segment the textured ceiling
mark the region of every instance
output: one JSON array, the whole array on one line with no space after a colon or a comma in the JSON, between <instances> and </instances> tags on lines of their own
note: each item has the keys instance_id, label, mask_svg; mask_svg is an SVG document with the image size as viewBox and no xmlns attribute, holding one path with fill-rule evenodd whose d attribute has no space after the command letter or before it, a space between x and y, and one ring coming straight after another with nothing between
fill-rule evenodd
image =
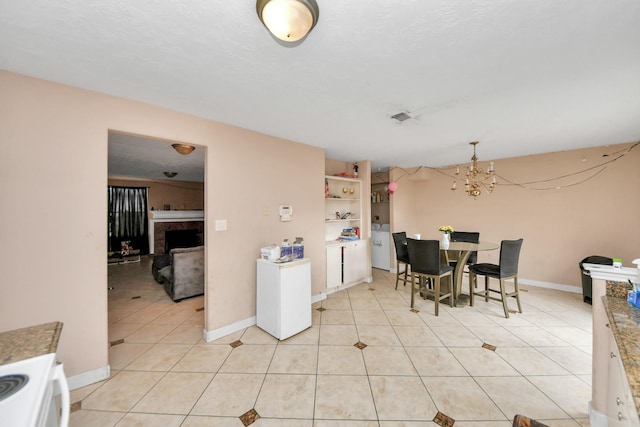
<instances>
[{"instance_id":1,"label":"textured ceiling","mask_svg":"<svg viewBox=\"0 0 640 427\"><path fill-rule=\"evenodd\" d=\"M319 0L320 16L317 26L298 47L285 47L275 42L257 18L254 1L160 0L149 2L77 0L0 0L0 68L152 104L327 149L326 156L346 161L371 159L373 168L392 166L440 166L467 162L472 152L467 142L479 139L478 158L485 160L640 140L640 2L636 0L349 0ZM390 117L402 111L412 118L401 123Z\"/></svg>"},{"instance_id":2,"label":"textured ceiling","mask_svg":"<svg viewBox=\"0 0 640 427\"><path fill-rule=\"evenodd\" d=\"M160 140L113 132L109 132L108 143L108 176L147 178L152 179L167 179L163 172L174 172L178 174L170 179L178 181L204 182L204 148L198 146L191 154L183 155L174 150L172 146L173 141Z\"/></svg>"}]
</instances>

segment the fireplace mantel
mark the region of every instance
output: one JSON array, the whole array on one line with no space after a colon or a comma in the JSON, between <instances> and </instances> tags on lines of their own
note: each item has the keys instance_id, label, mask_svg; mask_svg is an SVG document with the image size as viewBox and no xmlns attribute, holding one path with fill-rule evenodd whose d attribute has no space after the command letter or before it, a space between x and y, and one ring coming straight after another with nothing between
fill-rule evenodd
<instances>
[{"instance_id":1,"label":"fireplace mantel","mask_svg":"<svg viewBox=\"0 0 640 427\"><path fill-rule=\"evenodd\" d=\"M149 212L149 217L151 220L162 221L168 221L179 220L183 221L192 220L204 220L204 210L167 210L169 211L161 210L154 210Z\"/></svg>"},{"instance_id":2,"label":"fireplace mantel","mask_svg":"<svg viewBox=\"0 0 640 427\"><path fill-rule=\"evenodd\" d=\"M154 248L155 244L155 224L161 222L185 222L204 221L204 210L155 210L153 211L149 211L149 250L150 254L154 254L155 250Z\"/></svg>"}]
</instances>

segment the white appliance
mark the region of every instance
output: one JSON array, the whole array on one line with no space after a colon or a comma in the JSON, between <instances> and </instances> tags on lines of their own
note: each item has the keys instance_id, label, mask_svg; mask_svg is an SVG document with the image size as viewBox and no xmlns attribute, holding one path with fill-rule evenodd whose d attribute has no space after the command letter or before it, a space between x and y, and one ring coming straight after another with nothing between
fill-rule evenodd
<instances>
[{"instance_id":1,"label":"white appliance","mask_svg":"<svg viewBox=\"0 0 640 427\"><path fill-rule=\"evenodd\" d=\"M257 259L257 297L256 318L257 326L280 340L288 338L310 327L311 323L311 269L310 259L304 258L299 260L281 263L277 263L262 259Z\"/></svg>"},{"instance_id":2,"label":"white appliance","mask_svg":"<svg viewBox=\"0 0 640 427\"><path fill-rule=\"evenodd\" d=\"M274 261L278 259L281 255L281 248L276 245L272 245L270 246L261 248L261 258L270 261Z\"/></svg>"},{"instance_id":3,"label":"white appliance","mask_svg":"<svg viewBox=\"0 0 640 427\"><path fill-rule=\"evenodd\" d=\"M55 353L51 353L0 366L0 424L8 426L25 427L67 427L70 409L69 404L69 390L62 364L56 365ZM62 412L59 422L55 402L56 388L61 396L61 404Z\"/></svg>"},{"instance_id":4,"label":"white appliance","mask_svg":"<svg viewBox=\"0 0 640 427\"><path fill-rule=\"evenodd\" d=\"M371 251L372 263L372 267L390 271L391 266L390 239L390 228L389 224L372 224L372 234L371 241L372 247Z\"/></svg>"}]
</instances>

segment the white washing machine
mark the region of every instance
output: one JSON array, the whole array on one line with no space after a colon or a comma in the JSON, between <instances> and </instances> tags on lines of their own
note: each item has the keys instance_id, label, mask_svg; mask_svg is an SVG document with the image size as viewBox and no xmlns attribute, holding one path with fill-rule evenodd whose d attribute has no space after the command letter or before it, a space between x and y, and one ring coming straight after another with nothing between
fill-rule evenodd
<instances>
[{"instance_id":1,"label":"white washing machine","mask_svg":"<svg viewBox=\"0 0 640 427\"><path fill-rule=\"evenodd\" d=\"M389 224L372 224L372 232L371 242L372 246L371 250L372 258L372 267L390 271L391 266L390 253L390 228Z\"/></svg>"}]
</instances>

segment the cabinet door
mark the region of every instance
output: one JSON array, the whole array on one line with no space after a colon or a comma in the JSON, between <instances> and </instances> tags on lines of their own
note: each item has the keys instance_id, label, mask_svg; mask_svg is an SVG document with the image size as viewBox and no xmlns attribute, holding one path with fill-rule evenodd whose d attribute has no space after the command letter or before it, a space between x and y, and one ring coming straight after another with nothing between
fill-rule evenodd
<instances>
[{"instance_id":1,"label":"cabinet door","mask_svg":"<svg viewBox=\"0 0 640 427\"><path fill-rule=\"evenodd\" d=\"M608 373L607 406L607 415L610 427L617 427L638 426L638 420L634 402L630 392L630 388L626 379L626 374L619 356L619 352L613 334L609 331L609 350Z\"/></svg>"},{"instance_id":2,"label":"cabinet door","mask_svg":"<svg viewBox=\"0 0 640 427\"><path fill-rule=\"evenodd\" d=\"M354 245L354 264L353 266L355 278L359 281L364 281L368 275L369 246L369 240L359 240Z\"/></svg>"},{"instance_id":3,"label":"cabinet door","mask_svg":"<svg viewBox=\"0 0 640 427\"><path fill-rule=\"evenodd\" d=\"M345 245L344 254L344 283L349 284L355 283L363 281L367 276L368 240L359 240Z\"/></svg>"},{"instance_id":4,"label":"cabinet door","mask_svg":"<svg viewBox=\"0 0 640 427\"><path fill-rule=\"evenodd\" d=\"M343 271L342 270L342 245L334 245L326 247L326 273L327 289L334 288L342 284Z\"/></svg>"}]
</instances>

